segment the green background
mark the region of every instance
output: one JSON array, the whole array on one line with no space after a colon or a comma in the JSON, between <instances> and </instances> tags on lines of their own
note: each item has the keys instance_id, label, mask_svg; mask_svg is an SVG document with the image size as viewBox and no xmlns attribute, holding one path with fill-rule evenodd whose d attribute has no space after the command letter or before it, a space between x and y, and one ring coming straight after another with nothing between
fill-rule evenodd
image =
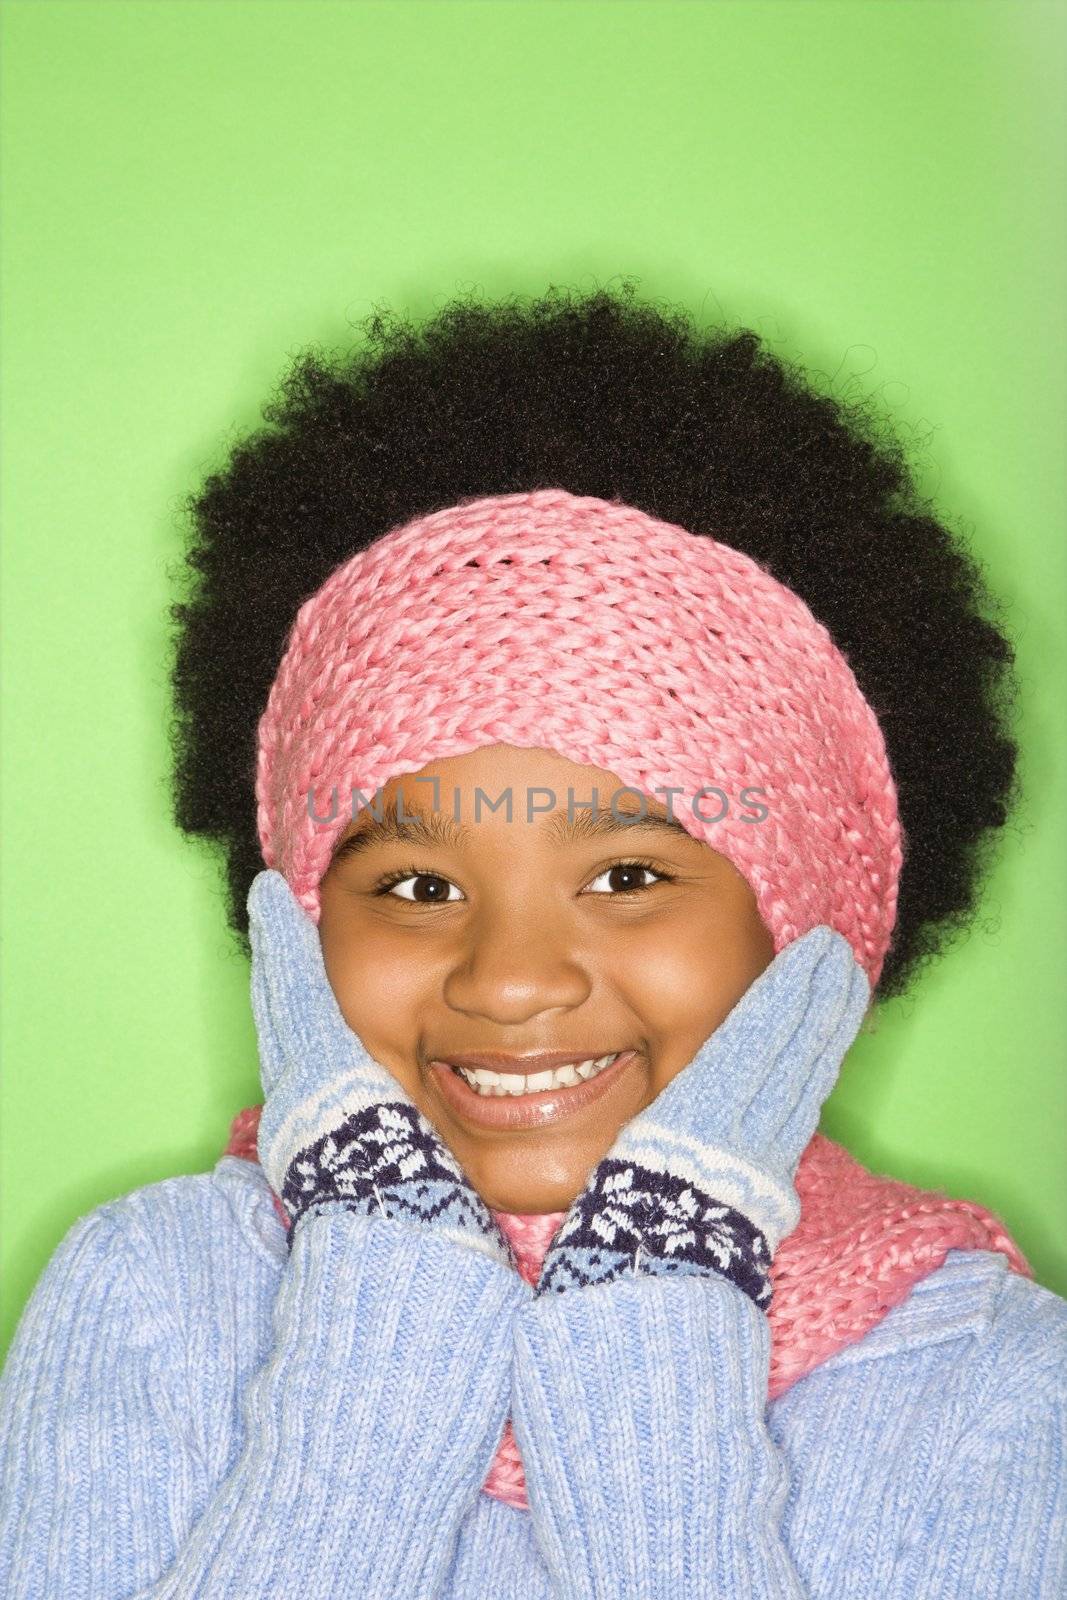
<instances>
[{"instance_id":1,"label":"green background","mask_svg":"<svg viewBox=\"0 0 1067 1600\"><path fill-rule=\"evenodd\" d=\"M1065 1116L1065 577L1064 82L1067 7L977 0L591 0L236 0L9 0L3 14L3 722L2 1350L43 1265L74 1220L103 1201L166 1176L211 1168L237 1109L260 1098L246 966L225 932L218 866L171 826L167 785L168 568L181 552L180 500L257 416L293 353L306 344L351 345L357 320L381 302L418 316L473 285L491 297L636 278L641 295L681 304L701 321L743 321L843 397L873 393L910 441L922 485L970 540L1009 607L1022 676L1025 807L1006 838L973 932L857 1041L820 1125L871 1168L988 1205L1003 1217L1044 1284L1067 1296Z\"/></svg>"}]
</instances>

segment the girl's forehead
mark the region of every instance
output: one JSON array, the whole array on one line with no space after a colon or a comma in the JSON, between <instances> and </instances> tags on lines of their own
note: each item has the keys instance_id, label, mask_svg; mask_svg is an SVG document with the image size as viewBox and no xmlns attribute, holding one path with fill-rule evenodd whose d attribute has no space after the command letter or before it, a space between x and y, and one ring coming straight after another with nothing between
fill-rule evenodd
<instances>
[{"instance_id":1,"label":"girl's forehead","mask_svg":"<svg viewBox=\"0 0 1067 1600\"><path fill-rule=\"evenodd\" d=\"M663 799L626 783L616 772L579 762L543 748L492 744L429 763L417 771L398 775L370 795L355 792L353 820L402 811L424 815L435 814L456 823L497 817L527 821L550 820L558 826L560 819L596 821L604 816L668 818L672 813L671 797Z\"/></svg>"},{"instance_id":2,"label":"girl's forehead","mask_svg":"<svg viewBox=\"0 0 1067 1600\"><path fill-rule=\"evenodd\" d=\"M398 788L432 787L432 779L436 777L440 786L450 783L473 788L488 778L545 778L547 787L557 789L564 795L568 787L585 792L587 797L594 787L603 792L626 787L622 778L610 770L591 763L582 763L551 749L537 746L524 747L507 742L488 742L462 753L445 756L428 763L417 772L397 775L386 788L395 792Z\"/></svg>"},{"instance_id":3,"label":"girl's forehead","mask_svg":"<svg viewBox=\"0 0 1067 1600\"><path fill-rule=\"evenodd\" d=\"M338 838L332 859L364 853L372 847L395 844L473 851L493 841L509 850L560 848L597 839L615 850L625 850L627 835L640 836L643 850L681 847L721 863L731 874L737 869L686 827L684 808L676 812L679 793L663 800L627 785L610 770L582 765L548 751L496 745L446 759L390 781L372 796L355 794L351 818Z\"/></svg>"}]
</instances>

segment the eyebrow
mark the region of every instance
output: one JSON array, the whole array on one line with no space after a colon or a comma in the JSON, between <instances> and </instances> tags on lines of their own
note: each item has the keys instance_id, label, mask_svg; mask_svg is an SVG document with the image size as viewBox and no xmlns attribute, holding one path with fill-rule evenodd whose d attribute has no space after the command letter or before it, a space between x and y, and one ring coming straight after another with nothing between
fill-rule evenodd
<instances>
[{"instance_id":1,"label":"eyebrow","mask_svg":"<svg viewBox=\"0 0 1067 1600\"><path fill-rule=\"evenodd\" d=\"M383 805L381 817L366 813L371 818L335 848L331 862L357 854L377 845L400 843L430 847L457 848L470 841L471 830L443 813L405 812L401 821L396 803ZM665 831L673 837L692 837L678 819L653 813L644 814L620 806L616 812L600 808L595 812L575 807L576 815L569 817L566 812L557 813L547 829L552 843L562 844L615 835L637 829Z\"/></svg>"}]
</instances>

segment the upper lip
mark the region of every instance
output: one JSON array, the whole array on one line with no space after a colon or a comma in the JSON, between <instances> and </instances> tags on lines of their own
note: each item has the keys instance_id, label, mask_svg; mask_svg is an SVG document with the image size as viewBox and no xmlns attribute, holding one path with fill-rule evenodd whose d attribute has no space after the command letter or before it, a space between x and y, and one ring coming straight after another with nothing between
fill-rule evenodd
<instances>
[{"instance_id":1,"label":"upper lip","mask_svg":"<svg viewBox=\"0 0 1067 1600\"><path fill-rule=\"evenodd\" d=\"M459 1054L437 1054L430 1059L454 1066L475 1070L480 1068L504 1074L508 1073L528 1075L557 1068L567 1064L599 1059L607 1055L616 1055L623 1052L600 1049L584 1051L556 1051L522 1055L513 1055L497 1052L475 1052Z\"/></svg>"}]
</instances>

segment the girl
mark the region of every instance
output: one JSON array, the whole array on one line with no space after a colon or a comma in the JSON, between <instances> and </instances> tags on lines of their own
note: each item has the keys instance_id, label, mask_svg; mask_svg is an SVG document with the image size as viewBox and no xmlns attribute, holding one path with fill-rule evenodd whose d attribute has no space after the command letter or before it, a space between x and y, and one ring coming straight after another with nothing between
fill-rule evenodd
<instances>
[{"instance_id":1,"label":"girl","mask_svg":"<svg viewBox=\"0 0 1067 1600\"><path fill-rule=\"evenodd\" d=\"M897 445L877 441L869 418L818 396L746 332L706 334L632 296L621 293L446 308L419 330L375 316L363 354L301 357L258 432L192 498L191 593L174 607L178 824L223 846L234 931L248 941L264 1103L241 1114L215 1170L147 1186L97 1209L70 1229L27 1306L0 1385L0 1590L9 1597L359 1597L364 1600L719 1597L1051 1600L1067 1589L1067 1303L1039 1285L1005 1228L984 1208L869 1173L815 1128L849 1046L874 1003L898 994L973 912L986 845L1015 797L1015 749L1007 730L1011 656L970 557L919 501Z\"/></svg>"}]
</instances>

